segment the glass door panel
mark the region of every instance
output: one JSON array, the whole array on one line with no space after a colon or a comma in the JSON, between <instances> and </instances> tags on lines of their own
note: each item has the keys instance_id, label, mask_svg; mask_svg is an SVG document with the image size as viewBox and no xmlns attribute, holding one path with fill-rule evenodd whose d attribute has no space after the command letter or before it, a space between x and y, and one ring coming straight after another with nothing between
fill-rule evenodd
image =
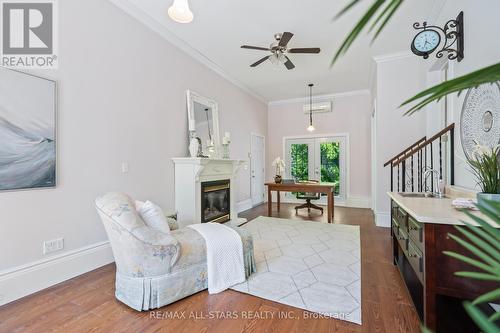
<instances>
[{"instance_id":1,"label":"glass door panel","mask_svg":"<svg viewBox=\"0 0 500 333\"><path fill-rule=\"evenodd\" d=\"M312 180L317 180L323 183L331 183L335 185L335 196L341 200L345 199L346 188L345 183L346 178L345 153L346 138L342 136L334 136L330 137L304 138L285 139L285 150L286 178L293 179L297 181ZM326 198L322 198L319 203L326 204ZM292 193L287 195L288 199L296 196Z\"/></svg>"},{"instance_id":2,"label":"glass door panel","mask_svg":"<svg viewBox=\"0 0 500 333\"><path fill-rule=\"evenodd\" d=\"M286 141L285 164L286 162L286 178L297 180L295 181L314 179L314 156L315 152L314 145L314 139L291 139Z\"/></svg>"},{"instance_id":3,"label":"glass door panel","mask_svg":"<svg viewBox=\"0 0 500 333\"><path fill-rule=\"evenodd\" d=\"M345 160L345 137L341 136L336 137L331 137L317 138L315 143L316 157L316 169L320 174L320 181L326 183L331 183L335 185L335 196L341 199L345 199L345 179L346 175Z\"/></svg>"},{"instance_id":4,"label":"glass door panel","mask_svg":"<svg viewBox=\"0 0 500 333\"><path fill-rule=\"evenodd\" d=\"M320 169L321 177L320 182L331 183L335 185L335 195L338 196L340 192L340 142L320 142Z\"/></svg>"},{"instance_id":5,"label":"glass door panel","mask_svg":"<svg viewBox=\"0 0 500 333\"><path fill-rule=\"evenodd\" d=\"M290 173L290 177L298 181L301 180L309 180L309 144L301 144L297 143L295 144L291 144L290 157L291 158Z\"/></svg>"}]
</instances>

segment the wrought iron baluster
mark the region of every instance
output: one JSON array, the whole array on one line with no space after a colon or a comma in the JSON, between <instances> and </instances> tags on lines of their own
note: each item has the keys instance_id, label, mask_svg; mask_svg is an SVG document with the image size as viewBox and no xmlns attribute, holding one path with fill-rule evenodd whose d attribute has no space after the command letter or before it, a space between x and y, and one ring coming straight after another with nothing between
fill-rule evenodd
<instances>
[{"instance_id":1,"label":"wrought iron baluster","mask_svg":"<svg viewBox=\"0 0 500 333\"><path fill-rule=\"evenodd\" d=\"M424 157L424 168L422 169L427 170L427 155L428 145L425 146ZM427 183L426 179L423 179L424 191L427 191Z\"/></svg>"},{"instance_id":2,"label":"wrought iron baluster","mask_svg":"<svg viewBox=\"0 0 500 333\"><path fill-rule=\"evenodd\" d=\"M412 153L411 158L411 192L414 192L414 156Z\"/></svg>"},{"instance_id":3,"label":"wrought iron baluster","mask_svg":"<svg viewBox=\"0 0 500 333\"><path fill-rule=\"evenodd\" d=\"M454 185L455 184L454 181L454 128L452 128L450 132L450 185Z\"/></svg>"},{"instance_id":4,"label":"wrought iron baluster","mask_svg":"<svg viewBox=\"0 0 500 333\"><path fill-rule=\"evenodd\" d=\"M393 165L391 162L390 173L391 177L390 186L391 192L393 192Z\"/></svg>"},{"instance_id":5,"label":"wrought iron baluster","mask_svg":"<svg viewBox=\"0 0 500 333\"><path fill-rule=\"evenodd\" d=\"M430 145L430 168L433 169L433 142L431 142ZM433 189L434 183L432 180L432 173L431 176L431 192L434 192L434 187Z\"/></svg>"},{"instance_id":6,"label":"wrought iron baluster","mask_svg":"<svg viewBox=\"0 0 500 333\"><path fill-rule=\"evenodd\" d=\"M417 153L417 188L420 193L421 191L421 171L421 151L420 149Z\"/></svg>"},{"instance_id":7,"label":"wrought iron baluster","mask_svg":"<svg viewBox=\"0 0 500 333\"><path fill-rule=\"evenodd\" d=\"M402 164L402 192L405 192L406 190L406 160L403 160L401 164Z\"/></svg>"},{"instance_id":8,"label":"wrought iron baluster","mask_svg":"<svg viewBox=\"0 0 500 333\"><path fill-rule=\"evenodd\" d=\"M399 193L400 190L400 164L398 164L397 169L397 187Z\"/></svg>"},{"instance_id":9,"label":"wrought iron baluster","mask_svg":"<svg viewBox=\"0 0 500 333\"><path fill-rule=\"evenodd\" d=\"M439 140L439 166L440 180L442 180L443 179L442 170L442 138L440 135Z\"/></svg>"}]
</instances>

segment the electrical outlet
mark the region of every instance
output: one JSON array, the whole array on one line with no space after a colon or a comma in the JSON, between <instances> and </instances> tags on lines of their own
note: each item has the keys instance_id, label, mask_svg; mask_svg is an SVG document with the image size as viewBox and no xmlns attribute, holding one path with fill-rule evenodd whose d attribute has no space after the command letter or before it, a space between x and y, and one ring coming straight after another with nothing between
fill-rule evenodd
<instances>
[{"instance_id":1,"label":"electrical outlet","mask_svg":"<svg viewBox=\"0 0 500 333\"><path fill-rule=\"evenodd\" d=\"M51 240L47 241L44 241L43 246L43 254L47 254L53 252L61 250L64 248L64 240L63 238L60 238Z\"/></svg>"}]
</instances>

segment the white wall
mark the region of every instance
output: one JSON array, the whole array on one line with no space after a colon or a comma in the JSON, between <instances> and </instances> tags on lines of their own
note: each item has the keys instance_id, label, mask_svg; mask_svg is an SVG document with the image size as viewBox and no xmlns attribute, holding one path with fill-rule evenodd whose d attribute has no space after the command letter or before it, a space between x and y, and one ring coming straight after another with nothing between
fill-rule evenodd
<instances>
[{"instance_id":1,"label":"white wall","mask_svg":"<svg viewBox=\"0 0 500 333\"><path fill-rule=\"evenodd\" d=\"M427 61L412 54L406 56L386 56L377 58L376 83L371 89L377 101L377 126L375 155L376 163L376 206L375 213L377 225L389 225L389 200L386 193L390 188L390 175L388 167L383 169L383 163L421 137L434 134L443 127L440 114L441 106L436 103L409 117L403 117L402 112L406 108L396 109L401 102L439 81L441 73L431 71L440 62L432 54ZM500 2L493 0L483 0L479 2L463 0L443 1L443 6L437 6L439 13L434 13L433 23L441 25L457 16L460 11L464 11L465 31L465 57L460 63L455 60L449 62L449 79L464 75L480 68L497 63L500 59L500 39L490 37L500 32L500 22L497 18L500 8ZM474 178L468 169L460 142L460 115L465 95L465 91L460 97L455 94L448 97L450 112L449 123L455 122L455 184L466 188L477 189Z\"/></svg>"},{"instance_id":2,"label":"white wall","mask_svg":"<svg viewBox=\"0 0 500 333\"><path fill-rule=\"evenodd\" d=\"M232 132L232 157L247 160L250 147L250 132L267 133L267 105L246 93L176 48L107 1L97 0L65 0L59 2L60 27L59 32L59 70L38 72L38 74L58 81L59 89L58 132L58 185L56 189L0 193L0 304L12 298L13 294L6 280L13 268L47 259L42 254L42 241L64 236L66 253L106 241L107 237L94 208L94 198L108 191L124 191L137 198L154 200L165 209L174 209L174 171L171 157L187 155L187 119L185 104L185 89L190 89L218 101L220 109L220 130ZM238 202L250 198L249 170L242 170L238 180ZM130 163L130 173L121 173L121 161ZM16 276L20 284L22 269ZM58 282L49 276L46 281Z\"/></svg>"},{"instance_id":3,"label":"white wall","mask_svg":"<svg viewBox=\"0 0 500 333\"><path fill-rule=\"evenodd\" d=\"M377 59L376 83L376 143L374 155L376 160L375 171L377 178L375 182L376 186L376 204L375 209L376 225L381 226L390 226L389 216L390 202L386 192L390 191L390 166L383 168L383 164L407 147L425 135L426 128L425 113L417 113L411 116L403 116L405 108L399 108L400 104L420 91L425 87L426 73L422 68L418 57L411 55L400 55L396 56L381 57Z\"/></svg>"},{"instance_id":4,"label":"white wall","mask_svg":"<svg viewBox=\"0 0 500 333\"><path fill-rule=\"evenodd\" d=\"M368 91L362 91L333 97L333 111L329 113L318 113L313 115L313 122L316 129L312 135L345 133L349 133L349 157L350 161L349 170L349 193L347 193L347 205L350 201L355 204L360 203L364 206L370 206L371 200L371 183L370 165L371 161L370 146L370 136L371 98ZM309 121L309 115L304 113L303 106L307 101L294 101L287 102L270 103L268 115L268 152L267 161L272 161L278 156L283 157L283 138L289 136L296 136L311 135L306 129ZM271 166L267 166L269 171L267 175L268 179L273 178ZM314 102L319 102L325 99L314 98Z\"/></svg>"},{"instance_id":5,"label":"white wall","mask_svg":"<svg viewBox=\"0 0 500 333\"><path fill-rule=\"evenodd\" d=\"M451 75L450 79L467 74L473 71L500 62L500 38L498 38L500 31L500 22L498 19L498 13L500 13L500 2L496 0L483 0L479 1L457 0L447 0L437 18L437 22L442 23L454 18L458 15L460 11L464 11L465 42L465 52L464 59L460 62L454 61L450 61ZM460 115L466 92L460 95L454 94L449 98L452 113L450 121L456 123L455 158L455 184L467 188L479 190L476 184L476 181L468 168L460 141Z\"/></svg>"}]
</instances>

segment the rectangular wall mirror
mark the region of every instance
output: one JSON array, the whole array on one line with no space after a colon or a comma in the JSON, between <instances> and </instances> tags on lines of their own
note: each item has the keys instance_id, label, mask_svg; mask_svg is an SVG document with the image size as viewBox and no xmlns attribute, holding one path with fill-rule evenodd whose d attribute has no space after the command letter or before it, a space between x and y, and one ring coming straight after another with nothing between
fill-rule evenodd
<instances>
[{"instance_id":1,"label":"rectangular wall mirror","mask_svg":"<svg viewBox=\"0 0 500 333\"><path fill-rule=\"evenodd\" d=\"M218 152L220 143L218 113L218 105L216 101L200 95L187 89L187 95L188 115L190 138L197 137L200 139L203 155L214 158L214 157L218 157Z\"/></svg>"}]
</instances>

